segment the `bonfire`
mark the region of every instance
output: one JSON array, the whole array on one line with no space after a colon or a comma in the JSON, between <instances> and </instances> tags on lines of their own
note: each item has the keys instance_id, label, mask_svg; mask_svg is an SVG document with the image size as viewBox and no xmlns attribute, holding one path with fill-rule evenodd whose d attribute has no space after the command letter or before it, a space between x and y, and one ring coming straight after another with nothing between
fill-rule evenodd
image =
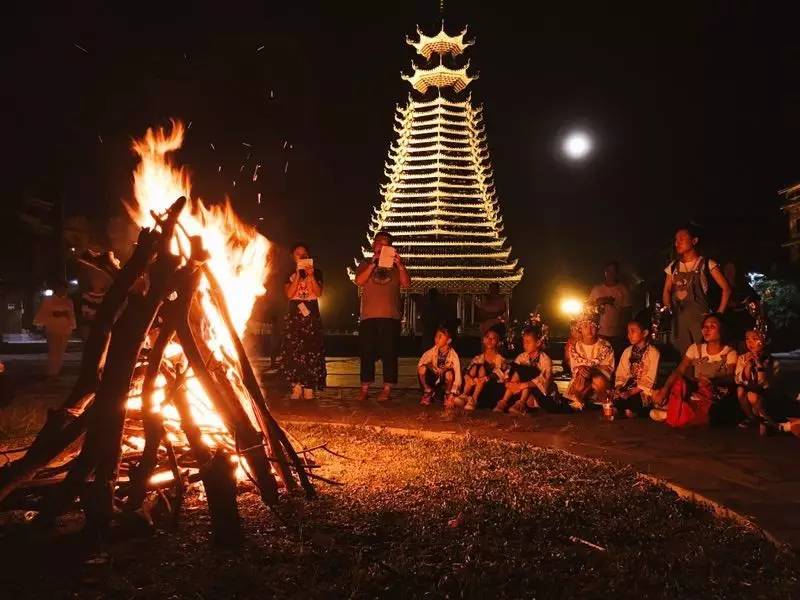
<instances>
[{"instance_id":1,"label":"bonfire","mask_svg":"<svg viewBox=\"0 0 800 600\"><path fill-rule=\"evenodd\" d=\"M312 497L310 466L297 452L272 416L240 338L267 275L268 240L238 219L229 203L208 207L192 196L188 172L172 163L168 155L183 143L184 129L180 122L173 122L170 132L150 130L132 145L140 160L134 174L134 199L125 205L131 217L141 228L134 256L121 268L110 260L86 262L110 272L114 277L86 342L78 380L61 406L49 413L47 421L24 456L0 470L0 503L36 508L38 523L48 524L71 507L79 496L88 526L99 532L106 531L115 515L137 515L152 523L152 508L162 501L176 517L188 485L201 481L208 501L214 535L221 541L237 540L242 534L236 502L237 479L251 479L267 506L276 504L282 491L302 490Z\"/></svg>"}]
</instances>

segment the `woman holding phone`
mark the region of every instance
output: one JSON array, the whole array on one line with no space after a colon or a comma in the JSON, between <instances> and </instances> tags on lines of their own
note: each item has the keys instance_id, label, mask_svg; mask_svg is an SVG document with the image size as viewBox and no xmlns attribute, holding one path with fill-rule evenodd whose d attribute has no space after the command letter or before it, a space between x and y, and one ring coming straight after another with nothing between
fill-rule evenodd
<instances>
[{"instance_id":1,"label":"woman holding phone","mask_svg":"<svg viewBox=\"0 0 800 600\"><path fill-rule=\"evenodd\" d=\"M308 400L313 399L315 390L323 390L326 382L326 370L323 332L318 300L323 293L323 276L320 270L314 268L313 261L309 256L308 245L303 243L295 243L291 250L295 265L295 270L288 278L284 287L289 304L285 319L284 340L282 351L281 372L291 387L291 398L296 401L302 397Z\"/></svg>"}]
</instances>

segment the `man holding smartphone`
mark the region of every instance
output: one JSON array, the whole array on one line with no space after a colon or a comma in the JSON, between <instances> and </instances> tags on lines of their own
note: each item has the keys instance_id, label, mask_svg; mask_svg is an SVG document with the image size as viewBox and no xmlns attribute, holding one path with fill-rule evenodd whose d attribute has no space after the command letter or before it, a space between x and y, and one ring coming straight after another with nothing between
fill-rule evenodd
<instances>
[{"instance_id":1,"label":"man holding smartphone","mask_svg":"<svg viewBox=\"0 0 800 600\"><path fill-rule=\"evenodd\" d=\"M383 388L378 397L379 402L390 400L392 386L398 382L398 340L400 333L401 315L401 290L409 287L411 282L408 272L400 256L391 246L392 236L386 231L380 231L375 234L373 241L373 257L360 263L356 273L355 282L361 289L361 304L359 333L361 389L359 400L367 400L370 385L375 379L375 361L381 359L383 366ZM391 254L391 264L387 261Z\"/></svg>"}]
</instances>

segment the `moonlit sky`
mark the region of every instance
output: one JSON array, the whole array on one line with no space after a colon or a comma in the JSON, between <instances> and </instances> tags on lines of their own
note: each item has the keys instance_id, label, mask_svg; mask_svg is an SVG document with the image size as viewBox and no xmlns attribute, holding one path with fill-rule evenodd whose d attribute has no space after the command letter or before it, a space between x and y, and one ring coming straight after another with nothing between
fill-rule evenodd
<instances>
[{"instance_id":1,"label":"moonlit sky","mask_svg":"<svg viewBox=\"0 0 800 600\"><path fill-rule=\"evenodd\" d=\"M344 272L363 242L392 138L394 104L405 101L409 87L398 75L408 70L414 52L404 42L418 23L432 32L439 21L438 1L381 3L145 2L111 3L96 1L6 8L8 66L4 71L6 197L2 207L3 275L14 279L29 270L16 212L24 196L63 200L65 213L100 218L116 211L130 190L130 138L174 116L193 123L180 158L195 174L195 191L212 201L230 195L238 211L279 244L306 239L327 280L326 324L347 326L357 297ZM800 161L795 141L800 135L800 45L793 29L797 14L770 12L773 3L738 2L670 3L654 9L645 3L560 3L519 10L514 3L447 2L446 21L451 32L468 22L478 44L468 52L480 78L472 87L474 100L484 103L487 133L508 240L527 273L513 303L521 312L548 298L565 282L580 291L597 279L604 259L619 258L625 270L659 285L673 227L692 217L704 222L721 252L745 255L752 268L763 271L781 251L776 245L784 234L775 191L800 179ZM588 130L598 144L579 166L565 159L560 148L565 135L574 130ZM251 182L255 162L262 164L257 182Z\"/></svg>"}]
</instances>

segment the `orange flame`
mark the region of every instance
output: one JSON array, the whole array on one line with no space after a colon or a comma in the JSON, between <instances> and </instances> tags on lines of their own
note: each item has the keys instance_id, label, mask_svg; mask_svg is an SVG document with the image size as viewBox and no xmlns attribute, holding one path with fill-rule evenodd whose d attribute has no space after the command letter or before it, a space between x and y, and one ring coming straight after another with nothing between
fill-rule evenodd
<instances>
[{"instance_id":1,"label":"orange flame","mask_svg":"<svg viewBox=\"0 0 800 600\"><path fill-rule=\"evenodd\" d=\"M192 198L190 179L186 170L172 162L169 155L180 148L183 142L185 130L181 121L173 121L171 131L148 129L144 137L133 142L133 150L141 159L134 172L134 201L125 205L133 221L141 227L153 225L152 212L160 216L182 195L190 202L181 214L171 251L179 256L181 248L188 248L188 236L200 236L209 255L208 266L221 287L234 327L239 335L243 333L257 297L265 293L264 282L267 278L269 242L252 227L243 223L235 214L227 198L222 205L205 206L199 198ZM225 425L199 381L189 368L186 381L186 389L192 415L201 430L203 441L210 447L224 446L233 451L235 445ZM201 305L210 326L204 332L205 342L218 358L236 357L236 350L225 323L210 298L208 281L203 278L198 289ZM186 447L187 442L180 426L180 417L174 406L165 402L166 378L158 376L153 409L161 413L167 437L174 445ZM142 411L141 382L130 391L127 406L133 412ZM183 350L177 342L170 342L165 352L165 361L183 362ZM144 439L129 435L127 444L138 451L144 446ZM243 403L254 425L257 421L248 403ZM229 368L229 379L236 382L238 375ZM153 478L160 481L167 474L158 474ZM241 477L243 473L241 465L237 471Z\"/></svg>"},{"instance_id":2,"label":"orange flame","mask_svg":"<svg viewBox=\"0 0 800 600\"><path fill-rule=\"evenodd\" d=\"M264 285L267 275L267 261L269 242L252 227L243 223L235 214L227 197L223 204L206 207L199 199L192 198L189 175L184 167L175 166L167 155L181 148L186 130L180 121L172 121L171 131L148 129L144 137L133 142L133 150L141 159L134 173L134 187L135 203L125 204L131 217L139 226L152 225L151 211L162 215L179 196L184 196L191 202L178 219L183 229L189 236L200 235L210 256L209 267L221 286L237 332L242 335L256 298L265 292ZM177 245L172 249L177 253Z\"/></svg>"}]
</instances>

